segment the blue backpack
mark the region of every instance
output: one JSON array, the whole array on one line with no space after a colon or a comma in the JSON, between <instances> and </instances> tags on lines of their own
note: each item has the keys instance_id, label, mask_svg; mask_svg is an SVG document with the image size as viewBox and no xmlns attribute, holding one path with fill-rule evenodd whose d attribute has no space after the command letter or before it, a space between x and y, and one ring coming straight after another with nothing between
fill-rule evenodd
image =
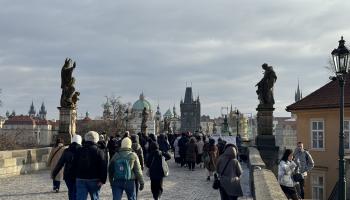
<instances>
[{"instance_id":1,"label":"blue backpack","mask_svg":"<svg viewBox=\"0 0 350 200\"><path fill-rule=\"evenodd\" d=\"M131 168L128 157L129 154L125 156L117 159L114 164L114 180L130 180L131 178Z\"/></svg>"}]
</instances>

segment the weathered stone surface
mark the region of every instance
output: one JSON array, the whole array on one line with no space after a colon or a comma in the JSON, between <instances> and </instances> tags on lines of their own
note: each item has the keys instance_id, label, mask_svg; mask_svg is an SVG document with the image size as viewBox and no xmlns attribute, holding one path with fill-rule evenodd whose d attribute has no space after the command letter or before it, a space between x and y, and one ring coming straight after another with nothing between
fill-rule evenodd
<instances>
[{"instance_id":1,"label":"weathered stone surface","mask_svg":"<svg viewBox=\"0 0 350 200\"><path fill-rule=\"evenodd\" d=\"M252 147L250 147L248 148L249 154L249 166L252 167L258 166L262 168L265 168L265 164L261 157L259 152L256 148Z\"/></svg>"},{"instance_id":2,"label":"weathered stone surface","mask_svg":"<svg viewBox=\"0 0 350 200\"><path fill-rule=\"evenodd\" d=\"M287 199L280 186L275 176L270 170L264 169L254 169L253 174L254 180L253 180L255 199L258 200L270 200L274 199L283 200L287 200Z\"/></svg>"}]
</instances>

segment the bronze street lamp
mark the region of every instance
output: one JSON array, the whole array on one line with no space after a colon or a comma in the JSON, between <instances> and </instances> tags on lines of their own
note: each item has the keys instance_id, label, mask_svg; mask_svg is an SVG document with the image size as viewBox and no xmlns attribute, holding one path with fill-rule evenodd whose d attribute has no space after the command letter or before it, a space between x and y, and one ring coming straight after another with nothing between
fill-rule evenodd
<instances>
[{"instance_id":1,"label":"bronze street lamp","mask_svg":"<svg viewBox=\"0 0 350 200\"><path fill-rule=\"evenodd\" d=\"M338 80L340 88L340 100L339 104L340 110L340 121L339 144L339 165L338 198L340 200L346 200L346 182L345 171L344 148L344 130L343 132L344 124L344 87L346 75L348 73L349 51L345 46L345 41L342 36L337 49L334 49L331 54L333 59L335 74L336 76L331 79Z\"/></svg>"}]
</instances>

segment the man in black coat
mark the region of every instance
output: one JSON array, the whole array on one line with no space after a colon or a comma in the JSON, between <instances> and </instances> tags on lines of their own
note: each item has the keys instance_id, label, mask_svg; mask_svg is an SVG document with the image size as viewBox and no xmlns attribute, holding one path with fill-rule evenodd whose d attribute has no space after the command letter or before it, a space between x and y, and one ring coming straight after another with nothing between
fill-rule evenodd
<instances>
[{"instance_id":1,"label":"man in black coat","mask_svg":"<svg viewBox=\"0 0 350 200\"><path fill-rule=\"evenodd\" d=\"M186 150L187 144L189 141L188 137L187 137L186 133L182 133L182 137L179 139L178 144L180 157L181 163L181 167L183 167L185 165L186 161Z\"/></svg>"},{"instance_id":2,"label":"man in black coat","mask_svg":"<svg viewBox=\"0 0 350 200\"><path fill-rule=\"evenodd\" d=\"M85 134L85 142L83 147L78 151L76 164L77 166L77 177L76 181L77 191L77 199L87 199L87 194L89 193L92 200L99 200L99 193L102 185L105 184L107 177L107 164L108 162L106 157L104 151L98 148L97 143L99 140L99 135L96 131L91 131Z\"/></svg>"},{"instance_id":3,"label":"man in black coat","mask_svg":"<svg viewBox=\"0 0 350 200\"><path fill-rule=\"evenodd\" d=\"M63 179L64 179L68 189L68 194L69 200L76 200L76 170L75 161L78 150L81 148L81 144L82 140L81 136L76 134L72 139L72 142L67 149L65 149L61 157L53 171L51 176L56 178L56 176L62 168L64 165L64 170Z\"/></svg>"}]
</instances>

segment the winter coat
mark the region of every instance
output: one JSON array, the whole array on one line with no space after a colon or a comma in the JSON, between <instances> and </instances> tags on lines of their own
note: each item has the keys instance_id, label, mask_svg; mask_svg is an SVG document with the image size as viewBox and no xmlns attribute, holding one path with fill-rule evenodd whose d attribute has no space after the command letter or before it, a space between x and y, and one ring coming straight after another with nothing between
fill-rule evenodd
<instances>
[{"instance_id":1,"label":"winter coat","mask_svg":"<svg viewBox=\"0 0 350 200\"><path fill-rule=\"evenodd\" d=\"M218 159L216 167L217 168L217 172L219 176L221 186L229 196L234 196L238 197L243 195L242 189L240 183L240 179L239 179L242 173L242 169L240 164L238 160L236 159L237 155L236 149L232 147L228 147L224 152Z\"/></svg>"},{"instance_id":2,"label":"winter coat","mask_svg":"<svg viewBox=\"0 0 350 200\"><path fill-rule=\"evenodd\" d=\"M216 171L216 166L218 155L218 147L217 149L216 145L211 145L208 143L204 145L203 149L203 153L205 153L205 152L209 154L210 159L209 163L204 163L206 168L210 171L212 172Z\"/></svg>"},{"instance_id":3,"label":"winter coat","mask_svg":"<svg viewBox=\"0 0 350 200\"><path fill-rule=\"evenodd\" d=\"M177 137L174 142L174 147L175 151L174 152L174 156L175 158L179 158L180 157L179 150L178 141L179 141L181 137Z\"/></svg>"},{"instance_id":4,"label":"winter coat","mask_svg":"<svg viewBox=\"0 0 350 200\"><path fill-rule=\"evenodd\" d=\"M116 161L122 157L125 157L129 162L130 167L131 171L131 180L133 180L137 179L139 183L143 185L144 183L143 175L142 172L140 162L136 153L132 152L132 149L125 148L121 148L113 157L110 161L110 163L108 169L109 175L109 179L110 183L113 183L114 180L115 166L114 166Z\"/></svg>"},{"instance_id":5,"label":"winter coat","mask_svg":"<svg viewBox=\"0 0 350 200\"><path fill-rule=\"evenodd\" d=\"M133 143L132 145L132 149L134 153L135 152L139 159L139 160L141 167L142 172L144 168L144 156L143 151L141 145L137 143Z\"/></svg>"},{"instance_id":6,"label":"winter coat","mask_svg":"<svg viewBox=\"0 0 350 200\"><path fill-rule=\"evenodd\" d=\"M196 144L197 143L189 143L187 144L186 153L186 161L189 162L196 162L196 160L198 152L198 148Z\"/></svg>"},{"instance_id":7,"label":"winter coat","mask_svg":"<svg viewBox=\"0 0 350 200\"><path fill-rule=\"evenodd\" d=\"M196 143L197 145L198 150L198 154L200 154L200 156L203 152L204 142L201 140Z\"/></svg>"},{"instance_id":8,"label":"winter coat","mask_svg":"<svg viewBox=\"0 0 350 200\"><path fill-rule=\"evenodd\" d=\"M75 143L70 144L68 148L64 150L63 154L62 155L52 173L52 177L54 177L60 172L64 165L63 179L66 180L75 180L76 178L76 168L75 163L74 163L77 156L77 152L81 147L82 146L78 144L74 142Z\"/></svg>"},{"instance_id":9,"label":"winter coat","mask_svg":"<svg viewBox=\"0 0 350 200\"><path fill-rule=\"evenodd\" d=\"M164 152L168 152L170 149L170 145L168 141L165 137L164 135L160 135L158 138L157 142L159 146L160 151Z\"/></svg>"},{"instance_id":10,"label":"winter coat","mask_svg":"<svg viewBox=\"0 0 350 200\"><path fill-rule=\"evenodd\" d=\"M91 141L84 143L83 147L78 150L76 162L77 170L77 179L97 180L103 183L105 183L107 178L107 166L108 162L106 157L104 151L98 148L96 143L90 142Z\"/></svg>"},{"instance_id":11,"label":"winter coat","mask_svg":"<svg viewBox=\"0 0 350 200\"><path fill-rule=\"evenodd\" d=\"M51 171L51 175L53 171L62 155L65 149L64 145L61 142L57 147L53 147L50 153L48 158L48 162L47 165L50 166ZM63 176L63 169L61 169L53 179L57 181L58 181L62 180Z\"/></svg>"},{"instance_id":12,"label":"winter coat","mask_svg":"<svg viewBox=\"0 0 350 200\"><path fill-rule=\"evenodd\" d=\"M162 166L162 156L166 159L164 160L169 160L171 157L168 153L160 151L161 150L155 150L157 151L150 152L146 162L146 166L149 168L150 178L152 180L161 180L164 176L164 174Z\"/></svg>"},{"instance_id":13,"label":"winter coat","mask_svg":"<svg viewBox=\"0 0 350 200\"><path fill-rule=\"evenodd\" d=\"M288 187L294 187L294 182L292 179L292 175L297 165L293 162L295 161L285 161L281 160L279 165L278 168L278 180L279 184Z\"/></svg>"},{"instance_id":14,"label":"winter coat","mask_svg":"<svg viewBox=\"0 0 350 200\"><path fill-rule=\"evenodd\" d=\"M314 166L314 162L312 158L312 157L308 151L304 150L302 150L302 151L297 148L294 152L294 159L293 159L296 164L297 164L298 168L298 173L304 174L302 173L307 172L311 170Z\"/></svg>"},{"instance_id":15,"label":"winter coat","mask_svg":"<svg viewBox=\"0 0 350 200\"><path fill-rule=\"evenodd\" d=\"M189 140L186 136L182 136L179 140L178 143L179 149L179 153L181 156L185 156L186 154L186 146L189 141Z\"/></svg>"}]
</instances>

